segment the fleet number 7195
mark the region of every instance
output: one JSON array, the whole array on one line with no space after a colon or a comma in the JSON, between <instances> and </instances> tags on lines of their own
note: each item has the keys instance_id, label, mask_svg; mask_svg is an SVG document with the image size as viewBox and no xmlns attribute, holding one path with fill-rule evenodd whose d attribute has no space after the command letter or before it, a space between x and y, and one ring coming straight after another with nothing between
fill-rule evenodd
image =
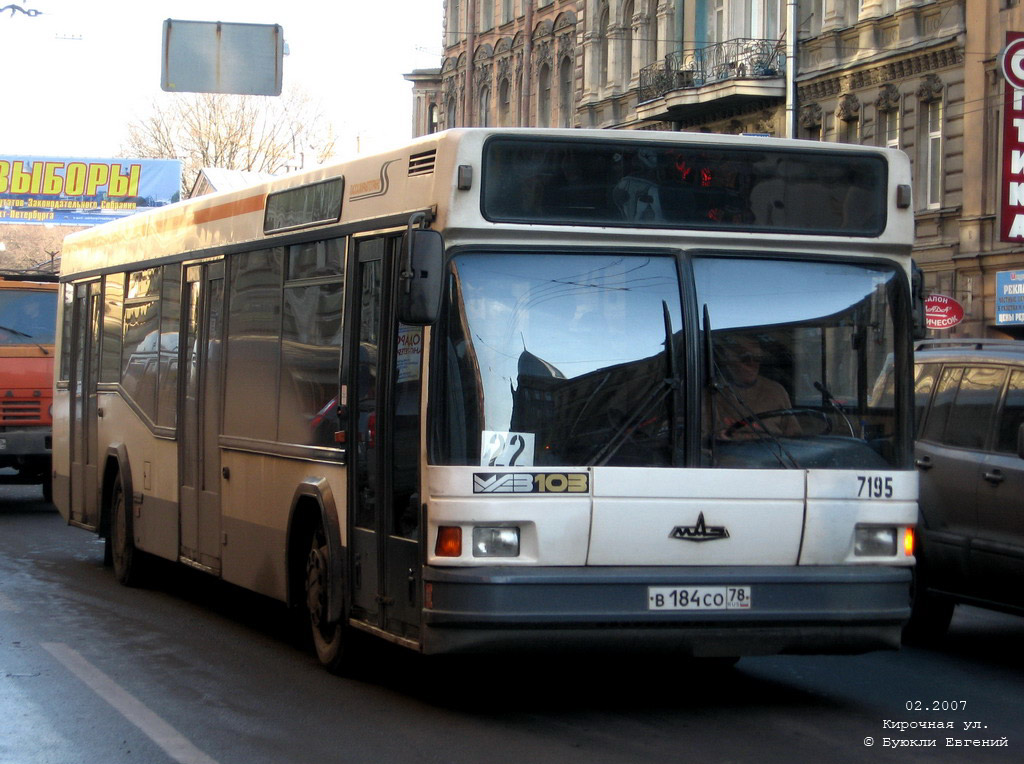
<instances>
[{"instance_id":1,"label":"fleet number 7195","mask_svg":"<svg viewBox=\"0 0 1024 764\"><path fill-rule=\"evenodd\" d=\"M859 475L857 477L859 484L858 497L863 498L892 498L893 494L893 477L869 476Z\"/></svg>"}]
</instances>

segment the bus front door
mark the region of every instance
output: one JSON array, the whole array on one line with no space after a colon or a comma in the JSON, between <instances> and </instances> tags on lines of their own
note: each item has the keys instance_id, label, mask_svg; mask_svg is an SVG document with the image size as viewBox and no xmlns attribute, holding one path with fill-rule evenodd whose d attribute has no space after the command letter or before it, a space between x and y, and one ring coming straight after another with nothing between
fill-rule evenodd
<instances>
[{"instance_id":1,"label":"bus front door","mask_svg":"<svg viewBox=\"0 0 1024 764\"><path fill-rule=\"evenodd\" d=\"M74 285L72 327L74 334L71 377L70 436L71 477L70 522L95 530L99 523L98 449L97 418L101 415L97 403L97 385L100 361L101 305L102 300L99 280Z\"/></svg>"},{"instance_id":2,"label":"bus front door","mask_svg":"<svg viewBox=\"0 0 1024 764\"><path fill-rule=\"evenodd\" d=\"M186 266L184 301L180 337L184 350L182 360L184 367L179 374L180 394L179 445L180 504L179 527L179 560L219 574L221 565L221 461L219 443L222 379L221 370L223 346L224 261L214 261Z\"/></svg>"},{"instance_id":3,"label":"bus front door","mask_svg":"<svg viewBox=\"0 0 1024 764\"><path fill-rule=\"evenodd\" d=\"M352 618L412 642L419 641L421 581L419 474L419 430L422 329L398 324L393 309L400 236L390 235L357 240L351 273L355 275L351 341L349 401L351 416L350 432L356 433L349 451L351 468L349 577L352 602Z\"/></svg>"}]
</instances>

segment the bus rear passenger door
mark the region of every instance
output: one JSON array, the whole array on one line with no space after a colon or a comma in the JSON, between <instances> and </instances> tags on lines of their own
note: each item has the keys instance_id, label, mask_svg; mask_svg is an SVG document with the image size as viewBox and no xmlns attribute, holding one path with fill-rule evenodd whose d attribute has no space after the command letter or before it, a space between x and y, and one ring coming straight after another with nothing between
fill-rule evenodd
<instances>
[{"instance_id":1,"label":"bus rear passenger door","mask_svg":"<svg viewBox=\"0 0 1024 764\"><path fill-rule=\"evenodd\" d=\"M353 307L349 385L350 432L355 434L350 443L350 585L353 618L413 642L419 639L421 560L419 545L419 415L422 329L399 324L395 317L394 295L400 235L357 239L351 272L355 279L350 303Z\"/></svg>"},{"instance_id":2,"label":"bus rear passenger door","mask_svg":"<svg viewBox=\"0 0 1024 764\"><path fill-rule=\"evenodd\" d=\"M220 418L222 394L222 351L224 287L224 264L222 260L187 266L181 332L183 368L178 376L181 387L179 433L180 490L179 555L181 560L218 574L221 564L221 461L219 447Z\"/></svg>"},{"instance_id":3,"label":"bus rear passenger door","mask_svg":"<svg viewBox=\"0 0 1024 764\"><path fill-rule=\"evenodd\" d=\"M99 280L74 285L72 328L74 333L72 365L70 423L71 489L70 522L93 529L99 526L98 454L97 419L99 412L97 405L97 386L99 367L101 321L101 297Z\"/></svg>"}]
</instances>

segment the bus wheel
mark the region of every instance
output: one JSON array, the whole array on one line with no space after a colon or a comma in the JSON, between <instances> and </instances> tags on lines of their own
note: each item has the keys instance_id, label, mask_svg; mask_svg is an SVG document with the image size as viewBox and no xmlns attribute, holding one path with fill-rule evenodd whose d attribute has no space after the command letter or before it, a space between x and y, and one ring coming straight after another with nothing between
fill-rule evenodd
<instances>
[{"instance_id":1,"label":"bus wheel","mask_svg":"<svg viewBox=\"0 0 1024 764\"><path fill-rule=\"evenodd\" d=\"M106 544L117 581L127 586L135 586L139 584L142 577L140 553L135 549L129 510L120 477L117 478L112 490L110 509L110 530L106 539Z\"/></svg>"},{"instance_id":2,"label":"bus wheel","mask_svg":"<svg viewBox=\"0 0 1024 764\"><path fill-rule=\"evenodd\" d=\"M330 554L323 529L318 526L312 535L306 566L305 587L306 605L314 648L320 663L333 673L338 673L342 668L345 657L345 629L343 623L328 620L328 600L331 583Z\"/></svg>"}]
</instances>

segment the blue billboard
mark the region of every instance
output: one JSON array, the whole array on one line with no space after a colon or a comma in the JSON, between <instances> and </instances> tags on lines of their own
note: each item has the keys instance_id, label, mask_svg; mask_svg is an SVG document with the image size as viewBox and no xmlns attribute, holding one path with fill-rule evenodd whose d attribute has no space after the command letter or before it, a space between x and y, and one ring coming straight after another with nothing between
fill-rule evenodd
<instances>
[{"instance_id":1,"label":"blue billboard","mask_svg":"<svg viewBox=\"0 0 1024 764\"><path fill-rule=\"evenodd\" d=\"M996 273L996 301L995 312L997 325L1019 325L1024 324L1024 270L1013 270L1011 271L1001 271Z\"/></svg>"},{"instance_id":2,"label":"blue billboard","mask_svg":"<svg viewBox=\"0 0 1024 764\"><path fill-rule=\"evenodd\" d=\"M180 198L182 161L173 159L129 159L62 158L0 155L0 223L14 224L90 226L175 202Z\"/></svg>"}]
</instances>

